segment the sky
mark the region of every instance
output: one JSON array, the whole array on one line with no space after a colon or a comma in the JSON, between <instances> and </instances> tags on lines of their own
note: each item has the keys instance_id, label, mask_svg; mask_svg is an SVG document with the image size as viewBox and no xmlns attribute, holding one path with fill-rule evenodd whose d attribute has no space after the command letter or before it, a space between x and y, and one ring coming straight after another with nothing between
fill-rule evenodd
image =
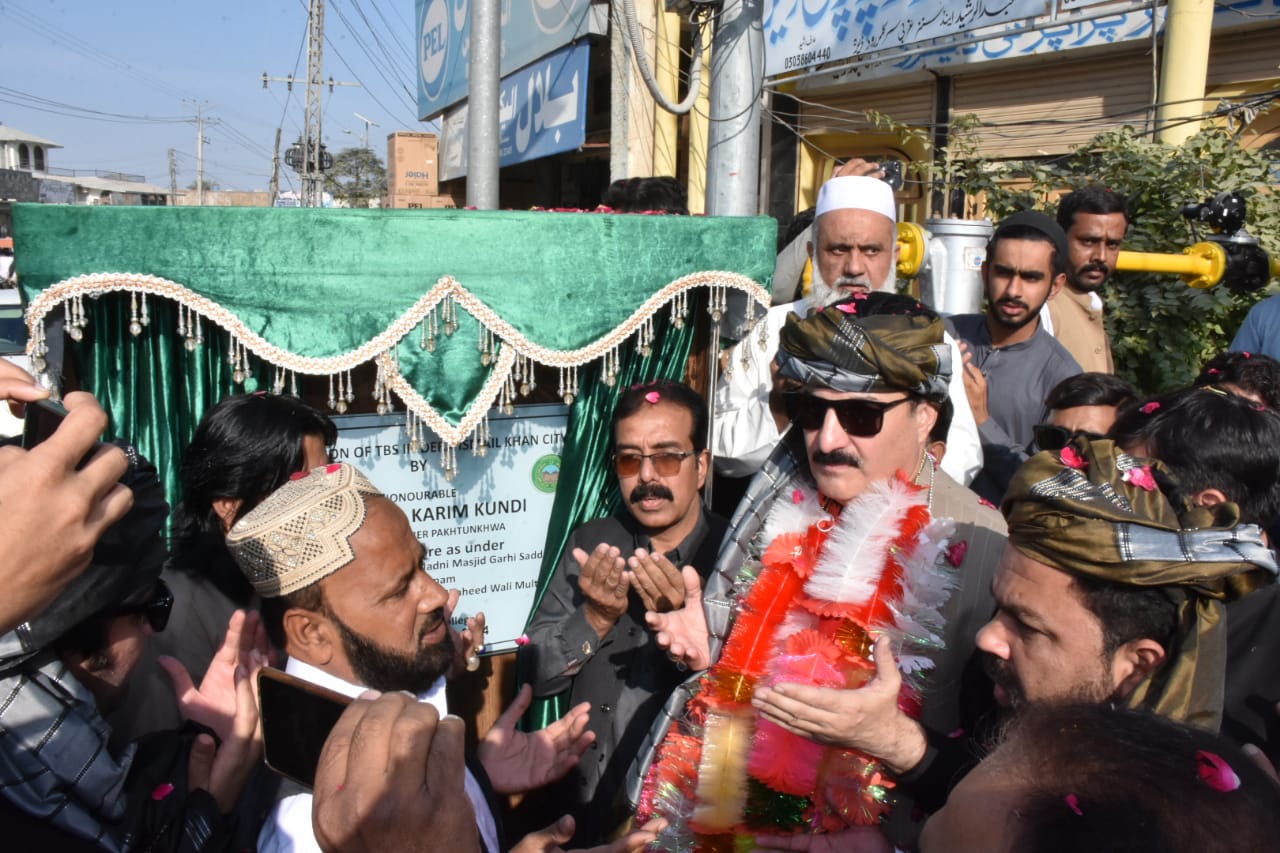
<instances>
[{"instance_id":1,"label":"sky","mask_svg":"<svg viewBox=\"0 0 1280 853\"><path fill-rule=\"evenodd\" d=\"M169 186L168 150L175 149L179 188L193 185L197 171L197 108L206 116L205 178L222 189L263 190L268 189L276 127L282 127L282 150L299 137L304 121L305 87L273 81L264 91L261 75L306 77L307 0L215 0L211 3L183 0L0 0L0 123L63 145L49 153L49 165L57 169L106 170L141 175L151 184ZM326 0L323 77L362 85L325 88L322 102L324 142L330 152L364 145L366 125L357 113L377 124L368 128L368 145L385 160L387 134L399 130L435 130L416 118L415 0ZM300 189L297 175L281 163L281 189Z\"/></svg>"}]
</instances>

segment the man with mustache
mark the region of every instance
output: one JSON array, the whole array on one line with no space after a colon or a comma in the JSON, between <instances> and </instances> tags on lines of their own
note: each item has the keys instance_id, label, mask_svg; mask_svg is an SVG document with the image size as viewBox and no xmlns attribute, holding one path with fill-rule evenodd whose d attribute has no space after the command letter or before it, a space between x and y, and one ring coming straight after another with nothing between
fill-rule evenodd
<instances>
[{"instance_id":1,"label":"man with mustache","mask_svg":"<svg viewBox=\"0 0 1280 853\"><path fill-rule=\"evenodd\" d=\"M1056 220L1067 236L1068 258L1066 286L1047 303L1047 310L1041 314L1047 329L1072 355L1085 372L1114 373L1114 367L1109 339L1104 324L1104 305L1100 292L1114 271L1123 240L1130 223L1126 197L1099 185L1091 185L1066 195L1059 201Z\"/></svg>"},{"instance_id":2,"label":"man with mustache","mask_svg":"<svg viewBox=\"0 0 1280 853\"><path fill-rule=\"evenodd\" d=\"M1047 420L1046 398L1059 382L1082 371L1072 355L1043 328L1039 318L1043 305L1065 285L1068 256L1067 237L1055 222L1042 214L1025 210L1004 218L989 241L982 270L987 300L986 314L955 315L948 322L964 353L963 375L966 392L981 437L984 463L972 486L977 493L998 506L1024 450L1033 438L1034 426Z\"/></svg>"},{"instance_id":3,"label":"man with mustache","mask_svg":"<svg viewBox=\"0 0 1280 853\"><path fill-rule=\"evenodd\" d=\"M894 292L898 252L896 235L897 207L892 188L881 179L880 165L855 158L837 168L835 175L820 188L814 218L808 237L808 254L812 264L812 287L808 296L789 303L774 305L749 335L722 357L722 372L717 382L713 449L716 473L728 477L748 477L757 473L787 427L788 418L774 384L774 361L781 329L790 316L804 317L857 293ZM961 484L969 484L983 464L978 432L960 377L954 374L948 391L954 410L941 468ZM954 341L948 338L956 365L960 357Z\"/></svg>"},{"instance_id":4,"label":"man with mustache","mask_svg":"<svg viewBox=\"0 0 1280 853\"><path fill-rule=\"evenodd\" d=\"M837 520L849 503L894 477L905 477L928 491L930 516L956 522L946 562L956 571L957 586L941 609L945 624L938 650L932 655L920 720L931 729L950 733L959 725L959 697L964 667L975 649L974 637L993 612L990 583L1006 541L1001 516L936 466L928 451L931 430L948 393L951 365L940 316L915 300L898 294L878 292L843 300L805 318L791 316L781 331L777 360L792 425L748 489L732 520L730 534L701 596L684 608L648 616L662 643L696 670L716 662L739 614L737 607L758 570L760 558L785 529L770 520L815 488L825 511ZM755 689L756 708L791 699L830 720L832 701L852 698L855 705L840 707L840 725L857 728L872 710L897 709L901 679L887 643L876 648L877 677L863 690L836 690L789 683ZM921 756L899 734L915 735L918 724L901 725L895 716L891 726L877 728L860 746L895 772L916 765ZM671 722L682 717L696 682L688 682L673 693L628 781L628 794L636 804L650 763ZM892 812L892 835L903 843L912 836L912 810L909 804ZM830 743L827 733L797 732L821 743ZM697 597L692 578L686 577L687 590ZM792 719L774 720L788 728Z\"/></svg>"},{"instance_id":5,"label":"man with mustache","mask_svg":"<svg viewBox=\"0 0 1280 853\"><path fill-rule=\"evenodd\" d=\"M353 698L369 688L381 692L406 691L445 714L444 674L454 659L455 645L445 613L448 592L422 569L425 552L402 510L384 496L359 472L347 464L332 464L297 474L234 525L227 537L228 549L262 600L263 622L274 643L288 653L287 673ZM576 762L593 737L586 729L587 706L574 707L562 720L532 735L515 731L515 723L531 702L531 692L524 689L477 747L476 758L452 781L466 792L478 838L457 841L457 849L477 848L488 853L504 852L492 794L522 793L558 778ZM258 838L258 851L318 851L312 828L312 794L286 781ZM650 836L644 835L623 847L637 850Z\"/></svg>"},{"instance_id":6,"label":"man with mustache","mask_svg":"<svg viewBox=\"0 0 1280 853\"><path fill-rule=\"evenodd\" d=\"M679 568L692 565L703 577L710 571L726 530L726 522L703 507L700 494L711 458L706 448L707 414L705 402L691 389L674 381L637 385L620 394L614 418L614 468L623 509L574 529L527 631L529 642L519 652L522 671L539 697L567 693L570 704L591 703L589 727L596 739L579 764L558 786L578 823L577 843L593 843L628 816L619 795L625 774L651 721L685 673L660 650L644 619L646 611L666 612L683 606L686 592Z\"/></svg>"}]
</instances>

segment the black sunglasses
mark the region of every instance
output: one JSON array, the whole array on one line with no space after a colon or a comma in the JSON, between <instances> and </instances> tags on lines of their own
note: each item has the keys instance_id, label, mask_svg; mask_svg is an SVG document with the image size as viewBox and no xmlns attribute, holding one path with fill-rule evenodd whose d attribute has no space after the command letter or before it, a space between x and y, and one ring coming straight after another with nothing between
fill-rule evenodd
<instances>
[{"instance_id":1,"label":"black sunglasses","mask_svg":"<svg viewBox=\"0 0 1280 853\"><path fill-rule=\"evenodd\" d=\"M1091 441L1103 439L1105 436L1097 433L1083 430L1073 431L1061 426L1050 424L1038 424L1033 429L1033 434L1036 446L1042 451L1052 451L1061 450L1076 437L1084 437Z\"/></svg>"},{"instance_id":2,"label":"black sunglasses","mask_svg":"<svg viewBox=\"0 0 1280 853\"><path fill-rule=\"evenodd\" d=\"M644 459L650 459L656 472L660 476L667 477L676 475L685 459L697 454L693 451L662 451L650 454L644 454L632 452L616 453L613 458L615 470L619 476L628 477L638 475Z\"/></svg>"},{"instance_id":3,"label":"black sunglasses","mask_svg":"<svg viewBox=\"0 0 1280 853\"><path fill-rule=\"evenodd\" d=\"M888 402L858 399L842 400L830 400L803 393L786 393L784 397L784 405L789 419L801 429L811 431L821 429L828 409L834 411L843 430L850 436L871 437L879 434L882 428L885 412L910 400L910 396Z\"/></svg>"},{"instance_id":4,"label":"black sunglasses","mask_svg":"<svg viewBox=\"0 0 1280 853\"><path fill-rule=\"evenodd\" d=\"M174 598L170 589L163 580L157 579L151 593L150 598L146 602L128 607L126 612L138 614L145 617L153 632L160 633L167 626L174 602Z\"/></svg>"}]
</instances>

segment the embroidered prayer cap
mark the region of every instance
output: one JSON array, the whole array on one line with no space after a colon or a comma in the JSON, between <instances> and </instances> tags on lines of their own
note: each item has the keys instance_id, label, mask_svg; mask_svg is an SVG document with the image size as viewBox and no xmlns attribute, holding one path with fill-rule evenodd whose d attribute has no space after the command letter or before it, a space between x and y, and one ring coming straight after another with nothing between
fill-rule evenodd
<instances>
[{"instance_id":1,"label":"embroidered prayer cap","mask_svg":"<svg viewBox=\"0 0 1280 853\"><path fill-rule=\"evenodd\" d=\"M1080 436L1060 451L1045 451L1029 459L1013 478L1002 507L1008 522L1009 543L1025 555L1067 573L1119 585L1160 589L1177 608L1178 624L1165 665L1135 691L1129 703L1174 719L1216 729L1221 715L1226 646L1223 600L1238 597L1275 578L1278 566L1257 525L1240 525L1237 505L1228 502L1211 508L1181 506L1173 479L1160 462L1133 457L1119 450L1111 440L1090 441Z\"/></svg>"},{"instance_id":2,"label":"embroidered prayer cap","mask_svg":"<svg viewBox=\"0 0 1280 853\"><path fill-rule=\"evenodd\" d=\"M1034 211L1019 211L1003 218L998 225L991 239L991 244L1006 236L1008 231L1018 228L1028 228L1043 234L1054 247L1060 264L1065 264L1069 255L1068 242L1065 232L1053 219L1044 214Z\"/></svg>"},{"instance_id":3,"label":"embroidered prayer cap","mask_svg":"<svg viewBox=\"0 0 1280 853\"><path fill-rule=\"evenodd\" d=\"M311 585L350 563L355 557L348 540L362 525L366 516L364 496L382 496L381 492L358 470L346 463L333 463L296 475L235 524L227 536L227 548L258 594L264 597L283 596Z\"/></svg>"},{"instance_id":4,"label":"embroidered prayer cap","mask_svg":"<svg viewBox=\"0 0 1280 853\"><path fill-rule=\"evenodd\" d=\"M907 391L938 404L946 400L951 372L951 352L944 340L944 324L936 313L910 297L888 292L861 293L802 318L792 313L780 333L777 359L780 375L809 385L856 393Z\"/></svg>"},{"instance_id":5,"label":"embroidered prayer cap","mask_svg":"<svg viewBox=\"0 0 1280 853\"><path fill-rule=\"evenodd\" d=\"M830 211L844 209L858 209L877 213L896 223L897 219L897 209L892 187L880 179L864 176L843 176L829 179L820 187L815 212L815 220Z\"/></svg>"}]
</instances>

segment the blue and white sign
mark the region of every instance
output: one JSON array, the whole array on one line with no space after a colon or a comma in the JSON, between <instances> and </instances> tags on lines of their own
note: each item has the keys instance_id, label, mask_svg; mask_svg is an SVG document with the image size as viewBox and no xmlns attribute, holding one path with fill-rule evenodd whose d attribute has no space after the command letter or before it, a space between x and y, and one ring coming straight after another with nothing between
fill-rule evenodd
<instances>
[{"instance_id":1,"label":"blue and white sign","mask_svg":"<svg viewBox=\"0 0 1280 853\"><path fill-rule=\"evenodd\" d=\"M340 430L332 458L355 466L407 514L412 529L425 548L424 569L444 587L462 591L452 622L461 630L468 616L482 610L486 617L486 651L513 651L533 604L560 467L569 407L558 405L519 406L513 416L492 412L485 457L474 456L469 441L459 446L457 476L447 481L440 466L440 441L430 440L421 452L411 448L404 432L404 415L357 415L333 418Z\"/></svg>"},{"instance_id":2,"label":"blue and white sign","mask_svg":"<svg viewBox=\"0 0 1280 853\"><path fill-rule=\"evenodd\" d=\"M589 44L585 41L556 52L503 79L500 85L499 122L499 164L504 167L580 148L585 142L586 93L590 53ZM452 180L466 175L467 125L468 106L464 104L446 114L441 124L441 159L439 174L441 180Z\"/></svg>"},{"instance_id":3,"label":"blue and white sign","mask_svg":"<svg viewBox=\"0 0 1280 853\"><path fill-rule=\"evenodd\" d=\"M468 62L470 31L470 0L416 0L418 30L417 49L419 68L418 102L420 119L427 120L466 97L468 89ZM500 74L506 75L586 35L591 0L502 0Z\"/></svg>"},{"instance_id":4,"label":"blue and white sign","mask_svg":"<svg viewBox=\"0 0 1280 853\"><path fill-rule=\"evenodd\" d=\"M969 0L953 3L940 3L935 0L878 0L872 3L853 0L764 0L765 74L771 76L833 61L912 45L1005 23L1045 15L1051 6L1047 0Z\"/></svg>"}]
</instances>

